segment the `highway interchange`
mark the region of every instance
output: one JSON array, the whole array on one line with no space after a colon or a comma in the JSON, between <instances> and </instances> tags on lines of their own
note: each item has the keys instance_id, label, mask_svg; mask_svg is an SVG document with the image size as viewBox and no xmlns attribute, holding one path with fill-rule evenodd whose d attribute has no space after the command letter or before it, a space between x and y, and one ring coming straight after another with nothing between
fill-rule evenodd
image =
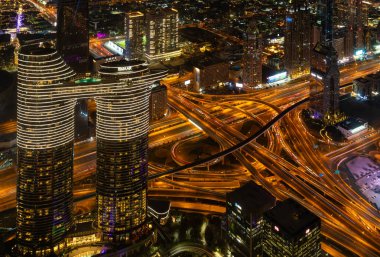
<instances>
[{"instance_id":1,"label":"highway interchange","mask_svg":"<svg viewBox=\"0 0 380 257\"><path fill-rule=\"evenodd\" d=\"M325 164L330 160L339 160L347 154L380 140L379 134L374 131L368 132L368 137L353 142L350 146L332 147L331 153L323 153L313 147L317 141L305 129L299 117L300 110L306 107L310 82L306 80L291 81L286 85L239 95L205 95L193 93L173 87L186 78L170 78L163 82L168 86L168 95L171 112L162 120L151 124L150 148L155 149L190 137L209 136L220 145L223 152L204 161L185 165L185 167L171 166L150 161L149 197L170 199L174 208L207 213L224 213L225 193L230 191L251 179L259 183L279 199L294 198L321 217L323 221L323 235L359 256L380 256L379 225L379 212ZM96 140L89 140L75 145L74 178L76 182L74 195L81 200L93 196L95 191L91 179L96 169ZM16 207L15 197L16 171L14 167L0 171L2 186L0 192L0 212ZM345 67L341 72L341 84L350 84L354 78L375 72L379 69L378 59L355 66ZM211 167L209 171L197 166L232 153L240 165L230 166L224 170ZM239 132L239 124L250 119L261 126L260 131L252 131L248 136ZM15 122L0 124L0 133L15 133ZM262 146L253 139L265 132L268 144ZM324 250L339 256L338 250L324 243ZM291 159L281 156L284 151Z\"/></svg>"}]
</instances>

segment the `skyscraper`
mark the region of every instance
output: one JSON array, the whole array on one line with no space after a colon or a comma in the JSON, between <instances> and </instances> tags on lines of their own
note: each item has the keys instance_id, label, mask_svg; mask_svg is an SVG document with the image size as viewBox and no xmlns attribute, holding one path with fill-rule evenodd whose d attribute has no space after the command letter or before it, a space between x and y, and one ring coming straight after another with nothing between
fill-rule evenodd
<instances>
[{"instance_id":1,"label":"skyscraper","mask_svg":"<svg viewBox=\"0 0 380 257\"><path fill-rule=\"evenodd\" d=\"M151 91L151 85L165 76L167 71L151 72L144 61L134 60L130 61L122 60L121 61L102 64L99 72L103 78L120 81L125 83L124 97L119 97L112 102L113 108L108 108L110 98L96 100L99 107L98 113L97 144L97 203L98 219L97 223L103 235L103 239L107 241L126 242L137 239L143 235L146 230L146 201L148 166L147 154L148 146L149 114L149 98ZM110 128L110 124L115 125Z\"/></svg>"},{"instance_id":2,"label":"skyscraper","mask_svg":"<svg viewBox=\"0 0 380 257\"><path fill-rule=\"evenodd\" d=\"M309 6L308 1L295 1L290 3L287 9L287 13L285 21L286 26L285 31L284 42L285 57L284 61L285 67L291 77L292 78L296 78L310 73L310 65L311 43L311 24Z\"/></svg>"},{"instance_id":3,"label":"skyscraper","mask_svg":"<svg viewBox=\"0 0 380 257\"><path fill-rule=\"evenodd\" d=\"M259 31L258 27L255 21L251 20L248 27L246 34L246 41L244 45L243 62L243 76L242 78L244 87L249 90L254 88L262 83L262 46L263 48L262 36Z\"/></svg>"},{"instance_id":4,"label":"skyscraper","mask_svg":"<svg viewBox=\"0 0 380 257\"><path fill-rule=\"evenodd\" d=\"M320 230L321 228L321 219L315 215L292 199L288 199L279 203L272 209L264 213L264 221L263 256L268 257L282 257L286 256L299 257L319 257L322 255L320 242L321 242Z\"/></svg>"},{"instance_id":5,"label":"skyscraper","mask_svg":"<svg viewBox=\"0 0 380 257\"><path fill-rule=\"evenodd\" d=\"M275 206L276 199L270 193L260 186L251 181L250 181L241 187L227 194L226 199L226 228L229 241L233 248L233 252L242 253L247 256L261 256L262 250L263 224L263 213Z\"/></svg>"},{"instance_id":6,"label":"skyscraper","mask_svg":"<svg viewBox=\"0 0 380 257\"><path fill-rule=\"evenodd\" d=\"M88 78L73 80L75 73L64 62L55 50L48 48L39 48L25 47L20 50L19 58L17 118L18 169L17 202L17 236L19 256L48 256L53 253L61 253L65 246L64 239L72 224L72 206L74 119L74 111L76 100L94 98L97 105L97 191L98 225L104 240L123 242L137 238L144 232L146 213L147 146L149 123L149 96L152 84L158 81L166 75L166 71L150 71L146 64L140 61L122 62L113 65L107 64L101 78ZM126 74L122 79L113 77L114 72Z\"/></svg>"},{"instance_id":7,"label":"skyscraper","mask_svg":"<svg viewBox=\"0 0 380 257\"><path fill-rule=\"evenodd\" d=\"M58 0L57 15L57 50L67 64L71 67L78 73L83 73L88 71L89 55L89 19L88 0Z\"/></svg>"},{"instance_id":8,"label":"skyscraper","mask_svg":"<svg viewBox=\"0 0 380 257\"><path fill-rule=\"evenodd\" d=\"M315 46L312 52L312 61L311 74L316 80L316 85L312 85L311 92L310 90L311 103L314 108L323 118L326 123L335 123L339 117L339 82L340 74L338 66L338 58L337 53L333 46L333 12L334 0L325 0L325 17L323 20L323 26L322 41ZM320 90L322 87L322 93Z\"/></svg>"},{"instance_id":9,"label":"skyscraper","mask_svg":"<svg viewBox=\"0 0 380 257\"><path fill-rule=\"evenodd\" d=\"M145 54L148 60L161 60L173 57L178 56L182 53L179 48L179 39L178 35L179 19L177 10L168 8L159 9L152 11L146 12L146 43Z\"/></svg>"},{"instance_id":10,"label":"skyscraper","mask_svg":"<svg viewBox=\"0 0 380 257\"><path fill-rule=\"evenodd\" d=\"M72 192L73 180L73 137L74 123L73 116L75 103L75 99L41 97L61 86L76 74L66 65L55 50L47 48L36 48L22 47L19 53L18 80L17 127L18 162L17 205L17 230L18 256L47 256L53 253L61 253L64 247L64 238L72 223L73 196Z\"/></svg>"},{"instance_id":11,"label":"skyscraper","mask_svg":"<svg viewBox=\"0 0 380 257\"><path fill-rule=\"evenodd\" d=\"M89 17L88 0L58 0L57 17L57 40L56 47L58 52L63 58L66 63L78 74L85 73L90 71L89 62ZM75 109L75 138L81 140L87 138L89 134L88 127L88 116L87 103L84 99L77 102Z\"/></svg>"},{"instance_id":12,"label":"skyscraper","mask_svg":"<svg viewBox=\"0 0 380 257\"><path fill-rule=\"evenodd\" d=\"M145 17L143 13L139 12L130 12L125 14L125 22L126 44L126 53L125 55L127 59L140 59L143 57L146 38L144 34L145 30Z\"/></svg>"}]
</instances>

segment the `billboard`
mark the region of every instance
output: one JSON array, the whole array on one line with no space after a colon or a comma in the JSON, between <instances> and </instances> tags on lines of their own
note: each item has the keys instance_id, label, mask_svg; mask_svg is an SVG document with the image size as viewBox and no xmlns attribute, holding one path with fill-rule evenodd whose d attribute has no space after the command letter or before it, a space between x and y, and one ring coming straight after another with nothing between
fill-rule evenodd
<instances>
[{"instance_id":1,"label":"billboard","mask_svg":"<svg viewBox=\"0 0 380 257\"><path fill-rule=\"evenodd\" d=\"M267 77L267 79L268 83L272 83L277 82L283 80L287 78L287 73L288 72L284 71L280 73L277 73L277 74Z\"/></svg>"}]
</instances>

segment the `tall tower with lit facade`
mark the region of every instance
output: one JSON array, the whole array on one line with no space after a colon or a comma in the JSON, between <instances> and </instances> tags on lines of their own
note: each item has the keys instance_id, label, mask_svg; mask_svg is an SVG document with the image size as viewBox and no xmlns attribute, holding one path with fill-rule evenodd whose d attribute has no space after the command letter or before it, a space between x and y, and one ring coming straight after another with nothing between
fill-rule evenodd
<instances>
[{"instance_id":1,"label":"tall tower with lit facade","mask_svg":"<svg viewBox=\"0 0 380 257\"><path fill-rule=\"evenodd\" d=\"M47 48L22 47L19 56L17 119L18 169L17 202L17 228L18 256L49 256L53 254L61 254L65 249L65 237L72 225L73 191L74 110L77 100L94 98L97 106L97 125L96 129L97 141L97 224L104 241L125 243L137 240L146 232L147 147L149 124L149 97L152 85L167 75L166 71L151 71L143 61L124 61L102 67L101 78L74 79L75 73L65 63L55 50ZM120 73L124 74L123 78L112 76Z\"/></svg>"},{"instance_id":2,"label":"tall tower with lit facade","mask_svg":"<svg viewBox=\"0 0 380 257\"><path fill-rule=\"evenodd\" d=\"M310 65L311 43L311 20L308 1L296 1L289 4L285 21L286 26L284 39L285 39L284 47L285 53L284 63L286 69L291 77L292 78L296 78L310 73Z\"/></svg>"},{"instance_id":3,"label":"tall tower with lit facade","mask_svg":"<svg viewBox=\"0 0 380 257\"><path fill-rule=\"evenodd\" d=\"M145 17L146 27L146 40L145 55L148 60L162 60L173 57L178 56L182 53L179 48L179 36L178 32L179 24L179 20L178 11L174 9L168 8L164 8L151 11L147 12Z\"/></svg>"},{"instance_id":4,"label":"tall tower with lit facade","mask_svg":"<svg viewBox=\"0 0 380 257\"><path fill-rule=\"evenodd\" d=\"M57 50L67 64L71 67L78 73L83 73L88 71L89 55L89 17L88 0L58 0L57 15Z\"/></svg>"},{"instance_id":5,"label":"tall tower with lit facade","mask_svg":"<svg viewBox=\"0 0 380 257\"><path fill-rule=\"evenodd\" d=\"M246 34L246 41L244 45L243 64L243 73L242 75L243 85L245 89L249 90L254 88L262 83L262 46L263 48L262 41L262 36L259 31L259 30L255 21L251 20L248 28Z\"/></svg>"},{"instance_id":6,"label":"tall tower with lit facade","mask_svg":"<svg viewBox=\"0 0 380 257\"><path fill-rule=\"evenodd\" d=\"M339 118L339 82L340 74L338 66L338 56L336 51L333 46L333 12L334 0L325 0L325 17L323 21L323 26L322 41L315 46L312 52L312 60L311 75L316 79L314 84L312 82L310 94L312 107L320 114L326 123L335 123Z\"/></svg>"},{"instance_id":7,"label":"tall tower with lit facade","mask_svg":"<svg viewBox=\"0 0 380 257\"><path fill-rule=\"evenodd\" d=\"M143 57L146 38L144 34L145 30L145 17L143 13L139 12L130 12L125 14L125 21L124 26L125 24L126 42L126 50L125 57L130 60L135 59L140 59Z\"/></svg>"},{"instance_id":8,"label":"tall tower with lit facade","mask_svg":"<svg viewBox=\"0 0 380 257\"><path fill-rule=\"evenodd\" d=\"M56 51L48 48L35 48L22 47L19 53L18 80L17 127L18 163L17 202L17 228L18 256L48 256L54 253L61 253L65 246L64 239L73 222L72 212L73 204L73 165L74 115L75 99L40 97L54 91L76 75L71 68L67 66Z\"/></svg>"}]
</instances>

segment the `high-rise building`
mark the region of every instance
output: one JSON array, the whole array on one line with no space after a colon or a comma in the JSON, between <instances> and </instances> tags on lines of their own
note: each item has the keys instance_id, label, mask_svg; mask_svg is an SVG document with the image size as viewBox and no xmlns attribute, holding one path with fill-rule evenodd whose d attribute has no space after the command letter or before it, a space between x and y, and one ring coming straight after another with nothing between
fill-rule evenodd
<instances>
[{"instance_id":1,"label":"high-rise building","mask_svg":"<svg viewBox=\"0 0 380 257\"><path fill-rule=\"evenodd\" d=\"M325 12L325 16L323 20L323 26L322 41L315 46L312 52L312 56L311 75L316 79L316 83L312 83L312 87L310 93L312 107L317 111L326 123L334 123L340 118L339 105L339 82L340 74L338 66L338 55L333 45L333 8L334 0L324 0L325 2L324 8Z\"/></svg>"},{"instance_id":2,"label":"high-rise building","mask_svg":"<svg viewBox=\"0 0 380 257\"><path fill-rule=\"evenodd\" d=\"M89 62L89 17L88 0L58 0L57 11L57 40L56 47L58 52L63 58L66 63L78 74L90 71ZM77 102L75 109L75 138L78 140L86 139L89 135L87 102L82 100Z\"/></svg>"},{"instance_id":3,"label":"high-rise building","mask_svg":"<svg viewBox=\"0 0 380 257\"><path fill-rule=\"evenodd\" d=\"M146 64L140 61L120 62L115 64L107 63L101 78L86 78L74 80L75 73L64 62L55 50L48 48L23 47L19 54L17 131L18 157L17 213L17 236L19 256L48 256L53 253L60 253L65 248L64 239L72 224L72 206L74 119L74 109L77 100L94 98L97 106L97 126L96 130L97 140L97 223L105 241L127 242L138 239L145 231L146 208L147 158L147 146L149 123L149 97L152 84L158 81L166 75L167 71L150 71ZM124 73L124 77L120 79L113 77L113 73Z\"/></svg>"},{"instance_id":4,"label":"high-rise building","mask_svg":"<svg viewBox=\"0 0 380 257\"><path fill-rule=\"evenodd\" d=\"M292 199L288 199L279 203L272 209L264 213L264 226L263 249L263 257L282 257L286 256L297 257L318 257L322 255L320 241L321 243L321 237L320 233L321 225L321 219L315 215Z\"/></svg>"},{"instance_id":5,"label":"high-rise building","mask_svg":"<svg viewBox=\"0 0 380 257\"><path fill-rule=\"evenodd\" d=\"M150 100L150 106L149 104L150 110L150 120L153 121L158 120L162 118L166 115L168 110L167 95L167 90L166 86L162 85L155 85L152 89Z\"/></svg>"},{"instance_id":6,"label":"high-rise building","mask_svg":"<svg viewBox=\"0 0 380 257\"><path fill-rule=\"evenodd\" d=\"M232 247L232 251L239 255L254 257L252 256L262 256L262 237L263 221L262 217L264 212L275 206L276 199L268 192L260 186L251 181L241 187L227 194L226 217L226 229L229 241Z\"/></svg>"},{"instance_id":7,"label":"high-rise building","mask_svg":"<svg viewBox=\"0 0 380 257\"><path fill-rule=\"evenodd\" d=\"M178 31L179 25L179 19L177 10L168 8L158 9L146 13L146 42L145 55L148 60L162 60L180 55Z\"/></svg>"},{"instance_id":8,"label":"high-rise building","mask_svg":"<svg viewBox=\"0 0 380 257\"><path fill-rule=\"evenodd\" d=\"M72 216L73 200L72 188L73 184L73 146L74 114L75 100L57 96L50 98L47 92L53 92L76 74L67 66L55 50L47 48L36 48L22 47L19 53L17 119L18 172L17 195L17 232L18 256L47 256L53 253L61 253L64 247L64 238L71 227L73 220Z\"/></svg>"},{"instance_id":9,"label":"high-rise building","mask_svg":"<svg viewBox=\"0 0 380 257\"><path fill-rule=\"evenodd\" d=\"M88 0L58 0L57 11L57 50L68 65L74 69L78 73L83 73L88 71L89 59L89 17Z\"/></svg>"},{"instance_id":10,"label":"high-rise building","mask_svg":"<svg viewBox=\"0 0 380 257\"><path fill-rule=\"evenodd\" d=\"M286 26L285 30L284 43L285 56L284 61L285 68L288 72L291 78L296 78L310 73L310 65L311 43L311 19L308 1L295 1L290 3L287 9L287 13L285 21Z\"/></svg>"},{"instance_id":11,"label":"high-rise building","mask_svg":"<svg viewBox=\"0 0 380 257\"><path fill-rule=\"evenodd\" d=\"M244 87L249 90L261 85L262 81L262 46L263 48L262 36L255 21L251 20L248 27L246 34L246 41L244 45L243 61L243 71L242 78Z\"/></svg>"},{"instance_id":12,"label":"high-rise building","mask_svg":"<svg viewBox=\"0 0 380 257\"><path fill-rule=\"evenodd\" d=\"M158 81L166 75L166 71L151 72L144 61L134 60L130 61L122 60L121 61L102 64L99 72L102 78L116 79L126 84L124 97L119 97L111 109L107 107L110 101L107 97L104 101L97 100L97 104L100 108L97 114L98 119L97 138L97 198L98 218L97 223L103 234L103 240L110 241L126 242L135 240L144 235L146 228L146 213L147 205L146 201L148 164L147 157L149 121L149 99L152 84ZM111 123L115 126L111 131L107 128Z\"/></svg>"},{"instance_id":13,"label":"high-rise building","mask_svg":"<svg viewBox=\"0 0 380 257\"><path fill-rule=\"evenodd\" d=\"M125 55L127 59L140 59L144 56L147 60L152 61L164 60L170 58L178 56L182 53L179 48L179 33L178 35L179 22L178 11L170 8L159 8L154 10L149 10L143 13L141 12L131 12L126 14L125 21L126 43L126 51Z\"/></svg>"},{"instance_id":14,"label":"high-rise building","mask_svg":"<svg viewBox=\"0 0 380 257\"><path fill-rule=\"evenodd\" d=\"M125 23L126 45L126 51L125 55L127 59L141 59L144 54L144 49L146 42L146 36L144 35L145 29L145 17L143 13L139 12L130 12L125 14Z\"/></svg>"}]
</instances>

